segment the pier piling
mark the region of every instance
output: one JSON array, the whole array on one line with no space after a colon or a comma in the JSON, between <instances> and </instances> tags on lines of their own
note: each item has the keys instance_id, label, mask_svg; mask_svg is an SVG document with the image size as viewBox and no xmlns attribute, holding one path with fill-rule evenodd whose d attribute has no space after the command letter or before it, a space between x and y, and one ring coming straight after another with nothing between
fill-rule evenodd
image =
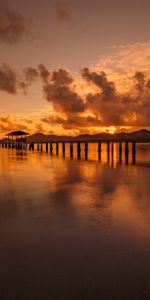
<instances>
[{"instance_id":1,"label":"pier piling","mask_svg":"<svg viewBox=\"0 0 150 300\"><path fill-rule=\"evenodd\" d=\"M134 140L132 143L132 164L135 164L136 162L136 144Z\"/></svg>"},{"instance_id":2,"label":"pier piling","mask_svg":"<svg viewBox=\"0 0 150 300\"><path fill-rule=\"evenodd\" d=\"M46 143L46 153L48 153L48 143Z\"/></svg>"},{"instance_id":3,"label":"pier piling","mask_svg":"<svg viewBox=\"0 0 150 300\"><path fill-rule=\"evenodd\" d=\"M60 143L56 142L56 153L57 157L59 153L59 144Z\"/></svg>"},{"instance_id":4,"label":"pier piling","mask_svg":"<svg viewBox=\"0 0 150 300\"><path fill-rule=\"evenodd\" d=\"M81 142L78 142L77 145L77 156L79 160L81 156Z\"/></svg>"},{"instance_id":5,"label":"pier piling","mask_svg":"<svg viewBox=\"0 0 150 300\"><path fill-rule=\"evenodd\" d=\"M62 152L64 158L65 156L65 142L63 142L62 145Z\"/></svg>"},{"instance_id":6,"label":"pier piling","mask_svg":"<svg viewBox=\"0 0 150 300\"><path fill-rule=\"evenodd\" d=\"M53 153L53 144L54 143L50 142L50 152L51 156Z\"/></svg>"},{"instance_id":7,"label":"pier piling","mask_svg":"<svg viewBox=\"0 0 150 300\"><path fill-rule=\"evenodd\" d=\"M84 147L85 153L85 158L87 161L88 157L88 142L85 142L85 149Z\"/></svg>"},{"instance_id":8,"label":"pier piling","mask_svg":"<svg viewBox=\"0 0 150 300\"><path fill-rule=\"evenodd\" d=\"M73 158L73 143L70 143L70 158Z\"/></svg>"},{"instance_id":9,"label":"pier piling","mask_svg":"<svg viewBox=\"0 0 150 300\"><path fill-rule=\"evenodd\" d=\"M100 140L98 143L98 153L101 153L102 151L102 146Z\"/></svg>"}]
</instances>

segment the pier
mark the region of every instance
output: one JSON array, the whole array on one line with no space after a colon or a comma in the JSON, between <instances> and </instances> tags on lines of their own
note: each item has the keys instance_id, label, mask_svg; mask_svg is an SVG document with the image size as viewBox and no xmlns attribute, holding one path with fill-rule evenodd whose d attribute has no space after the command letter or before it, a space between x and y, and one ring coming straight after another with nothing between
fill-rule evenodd
<instances>
[{"instance_id":1,"label":"pier","mask_svg":"<svg viewBox=\"0 0 150 300\"><path fill-rule=\"evenodd\" d=\"M45 151L46 153L50 153L50 155L54 155L58 156L59 154L65 157L66 155L66 148L68 149L66 145L69 144L69 152L70 158L73 158L76 152L76 156L80 161L81 157L88 161L89 149L89 144L93 143L97 143L97 153L98 161L101 161L102 151L105 151L108 163L110 163L110 159L111 157L111 162L113 165L114 157L114 145L117 144L117 154L119 163L121 164L123 159L127 165L129 161L129 154L132 159L132 163L135 164L136 162L136 144L144 141L126 140L101 140L97 139L89 141L84 140L80 140L73 137L71 141L66 139L65 141L57 138L53 141L44 141L46 142L37 141L31 142L29 137L27 139L28 133L20 131L16 131L8 134L8 138L0 142L0 148L18 149L34 151ZM102 148L105 143L105 150ZM150 140L145 142L150 143Z\"/></svg>"}]
</instances>

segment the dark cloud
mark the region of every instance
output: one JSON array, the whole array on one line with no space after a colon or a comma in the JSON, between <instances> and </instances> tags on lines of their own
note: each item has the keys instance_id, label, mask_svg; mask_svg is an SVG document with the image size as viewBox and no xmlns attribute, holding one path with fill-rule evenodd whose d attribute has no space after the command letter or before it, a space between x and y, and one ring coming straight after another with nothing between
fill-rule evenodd
<instances>
[{"instance_id":1,"label":"dark cloud","mask_svg":"<svg viewBox=\"0 0 150 300\"><path fill-rule=\"evenodd\" d=\"M35 68L29 67L25 69L24 70L25 78L27 82L32 83L36 78L37 80L38 75L39 75L37 70Z\"/></svg>"},{"instance_id":2,"label":"dark cloud","mask_svg":"<svg viewBox=\"0 0 150 300\"><path fill-rule=\"evenodd\" d=\"M108 80L106 75L103 71L99 73L95 72L91 72L88 68L82 69L82 76L86 81L95 85L99 88L98 92L89 93L83 97L73 90L73 79L67 71L61 69L57 71L52 72L51 78L48 84L44 85L44 90L47 101L53 105L55 111L59 115L52 118L43 120L45 122L61 126L66 130L75 129L86 129L89 127L114 126L150 126L150 121L149 117L150 111L150 83L141 72L136 72L132 80L133 87L131 93L120 93L116 90L114 82ZM61 112L65 113L65 118L59 116ZM88 117L88 112L90 113Z\"/></svg>"},{"instance_id":3,"label":"dark cloud","mask_svg":"<svg viewBox=\"0 0 150 300\"><path fill-rule=\"evenodd\" d=\"M136 83L135 88L138 90L136 91L143 92L143 90L145 86L145 77L143 73L138 71L138 72L135 73L134 78L136 81Z\"/></svg>"},{"instance_id":4,"label":"dark cloud","mask_svg":"<svg viewBox=\"0 0 150 300\"><path fill-rule=\"evenodd\" d=\"M12 94L16 94L18 90L18 89L22 89L26 95L28 87L37 79L39 75L38 72L35 68L29 67L23 70L21 74L18 73L8 65L6 64L2 64L2 65L0 68L0 91L3 91Z\"/></svg>"},{"instance_id":5,"label":"dark cloud","mask_svg":"<svg viewBox=\"0 0 150 300\"><path fill-rule=\"evenodd\" d=\"M46 96L47 101L51 103L55 109L57 111L61 111L67 113L72 112L76 113L83 112L85 108L85 103L84 105L83 100L78 93L74 92L70 86L70 85L73 81L73 80L67 71L62 69L57 70L59 71L54 71L52 74L51 80L45 84L43 87L44 92Z\"/></svg>"},{"instance_id":6,"label":"dark cloud","mask_svg":"<svg viewBox=\"0 0 150 300\"><path fill-rule=\"evenodd\" d=\"M0 41L4 43L10 44L12 45L17 43L21 41L25 36L29 36L30 34L30 29L31 23L29 19L25 19L23 16L16 12L12 10L8 9L1 9L0 12Z\"/></svg>"},{"instance_id":7,"label":"dark cloud","mask_svg":"<svg viewBox=\"0 0 150 300\"><path fill-rule=\"evenodd\" d=\"M13 94L17 93L17 89L21 88L25 91L37 78L42 78L42 82L45 99L53 106L55 113L54 117L44 119L41 121L61 126L66 130L77 129L81 130L85 128L86 130L91 127L112 126L145 126L150 126L150 80L141 72L136 72L132 79L132 88L130 93L120 93L116 90L114 82L108 80L106 74L102 72L101 73L91 72L88 68L82 69L82 75L86 82L94 84L98 87L98 91L95 93L91 87L91 93L81 96L75 89L75 83L72 77L68 71L61 69L50 72L48 70L43 64L39 65L37 69L31 67L24 69L21 75L16 73L12 68L5 64L3 64L0 69L0 90Z\"/></svg>"},{"instance_id":8,"label":"dark cloud","mask_svg":"<svg viewBox=\"0 0 150 300\"><path fill-rule=\"evenodd\" d=\"M17 89L17 74L9 65L5 64L3 64L0 69L0 90L3 91L7 92L11 94L15 94Z\"/></svg>"},{"instance_id":9,"label":"dark cloud","mask_svg":"<svg viewBox=\"0 0 150 300\"><path fill-rule=\"evenodd\" d=\"M71 112L83 112L85 108L85 106L83 102L83 100L76 92L72 91L70 87L58 84L59 83L50 83L46 85L45 84L44 89L45 94L48 102L52 103L56 111L60 111L68 113Z\"/></svg>"},{"instance_id":10,"label":"dark cloud","mask_svg":"<svg viewBox=\"0 0 150 300\"><path fill-rule=\"evenodd\" d=\"M127 102L129 105L130 99L131 98L127 96L129 95L118 95L116 91L115 84L114 82L108 80L106 74L103 72L98 73L96 72L91 72L88 68L84 68L82 71L82 77L88 82L90 82L95 85L99 88L99 92L95 93L90 93L86 95L86 101L87 107L93 114L97 115L97 119L101 122L101 125L106 126L116 125L117 126L124 125L125 123L125 115L127 108Z\"/></svg>"},{"instance_id":11,"label":"dark cloud","mask_svg":"<svg viewBox=\"0 0 150 300\"><path fill-rule=\"evenodd\" d=\"M48 124L55 124L60 125L64 128L62 129L68 130L79 129L83 128L94 127L101 126L102 123L101 122L96 115L94 116L88 116L84 117L77 115L79 114L73 114L73 113L68 115L67 119L62 118L58 116L44 118L43 117L41 121Z\"/></svg>"},{"instance_id":12,"label":"dark cloud","mask_svg":"<svg viewBox=\"0 0 150 300\"><path fill-rule=\"evenodd\" d=\"M90 111L95 114L98 114L99 117L103 126L118 125L124 124L124 115L125 111L124 110L126 105L123 104L122 100L123 99L116 95L113 96L113 100L112 98L111 101L103 101L103 95L99 93L95 93L97 94L88 94L86 98L87 102L87 106Z\"/></svg>"},{"instance_id":13,"label":"dark cloud","mask_svg":"<svg viewBox=\"0 0 150 300\"><path fill-rule=\"evenodd\" d=\"M26 95L27 93L28 87L37 79L39 75L38 71L34 68L30 67L26 68L23 71L23 81L20 81L19 83L19 87L23 90Z\"/></svg>"},{"instance_id":14,"label":"dark cloud","mask_svg":"<svg viewBox=\"0 0 150 300\"><path fill-rule=\"evenodd\" d=\"M50 73L46 67L44 66L46 65L41 64L40 63L38 67L40 75L44 83L48 84L49 79L50 77Z\"/></svg>"},{"instance_id":15,"label":"dark cloud","mask_svg":"<svg viewBox=\"0 0 150 300\"><path fill-rule=\"evenodd\" d=\"M59 71L54 71L52 75L52 81L53 81L61 85L68 85L72 83L73 81L73 80L67 71L62 69L57 70Z\"/></svg>"},{"instance_id":16,"label":"dark cloud","mask_svg":"<svg viewBox=\"0 0 150 300\"><path fill-rule=\"evenodd\" d=\"M111 97L114 95L115 91L115 84L107 79L106 74L104 72L98 73L94 72L90 72L89 68L84 68L82 71L82 76L86 81L91 82L97 86L102 90L103 94L106 99L107 100L111 100Z\"/></svg>"}]
</instances>

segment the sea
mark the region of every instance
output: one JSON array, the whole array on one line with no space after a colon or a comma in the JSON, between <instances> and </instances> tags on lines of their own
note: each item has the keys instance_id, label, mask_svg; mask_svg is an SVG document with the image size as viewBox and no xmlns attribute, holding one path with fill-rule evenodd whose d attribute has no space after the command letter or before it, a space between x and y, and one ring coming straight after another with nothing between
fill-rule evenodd
<instances>
[{"instance_id":1,"label":"sea","mask_svg":"<svg viewBox=\"0 0 150 300\"><path fill-rule=\"evenodd\" d=\"M61 153L61 143L58 156L53 148L53 155L46 153L44 146L42 151L33 150L0 149L0 300L7 300L131 300L141 300L150 299L150 144L137 144L135 157L132 156L131 144L127 158L124 149L120 158L117 144L107 152L107 145L102 143L102 151L100 156L97 151L97 144L89 144L88 156L85 157L84 144L81 145L81 156L78 160L75 144L73 155L70 159L69 145L66 145L65 157Z\"/></svg>"}]
</instances>

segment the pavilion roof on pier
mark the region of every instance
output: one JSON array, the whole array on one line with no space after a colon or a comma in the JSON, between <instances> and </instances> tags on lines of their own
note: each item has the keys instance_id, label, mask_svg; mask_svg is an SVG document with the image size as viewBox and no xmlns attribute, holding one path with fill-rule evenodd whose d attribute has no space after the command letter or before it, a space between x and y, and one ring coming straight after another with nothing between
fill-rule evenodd
<instances>
[{"instance_id":1,"label":"pavilion roof on pier","mask_svg":"<svg viewBox=\"0 0 150 300\"><path fill-rule=\"evenodd\" d=\"M12 132L6 135L9 136L24 136L29 135L29 134L23 131L16 131Z\"/></svg>"}]
</instances>

